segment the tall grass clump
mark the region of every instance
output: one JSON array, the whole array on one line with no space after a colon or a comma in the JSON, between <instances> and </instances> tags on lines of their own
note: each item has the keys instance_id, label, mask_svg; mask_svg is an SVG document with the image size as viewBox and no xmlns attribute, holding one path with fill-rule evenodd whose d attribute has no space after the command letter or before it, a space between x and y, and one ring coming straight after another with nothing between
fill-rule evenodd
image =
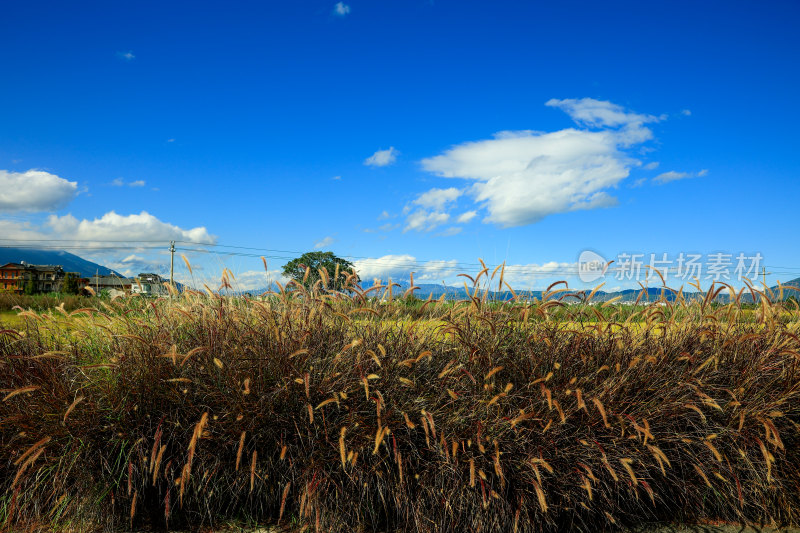
<instances>
[{"instance_id":1,"label":"tall grass clump","mask_svg":"<svg viewBox=\"0 0 800 533\"><path fill-rule=\"evenodd\" d=\"M800 346L797 311L761 298L758 307L745 313L737 303L711 306L715 290L703 301L663 301L631 312L612 305L563 304L570 291L552 287L540 301L491 303L479 288L486 269L474 281L469 300L455 303L428 301L415 308L420 318L408 317L408 304L384 303L386 287L336 293L294 285L259 301L190 292L168 300L115 300L99 308L47 314L26 312L26 328L0 332L0 521L7 528L75 529L212 526L228 521L271 524L310 531L598 531L659 522L722 521L757 524L797 524L800 520Z\"/></svg>"}]
</instances>

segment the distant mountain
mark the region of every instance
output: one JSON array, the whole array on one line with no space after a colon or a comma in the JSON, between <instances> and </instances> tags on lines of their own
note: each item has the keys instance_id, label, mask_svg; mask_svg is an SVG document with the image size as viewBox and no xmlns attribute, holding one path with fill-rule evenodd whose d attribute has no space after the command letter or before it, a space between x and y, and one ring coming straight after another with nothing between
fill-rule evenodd
<instances>
[{"instance_id":1,"label":"distant mountain","mask_svg":"<svg viewBox=\"0 0 800 533\"><path fill-rule=\"evenodd\" d=\"M605 302L616 298L618 302L632 303L638 300L642 303L658 301L663 296L668 301L675 301L677 295L671 291L656 287L649 287L644 295L640 296L641 289L628 289L612 292L598 291L592 298L592 302ZM439 299L444 295L446 300L468 299L463 285L457 286L417 283L418 289L413 293L417 298L425 300L430 296L434 299ZM507 291L489 291L488 299L497 301L510 300L513 296L511 292ZM525 290L516 291L517 297L531 299L541 299L544 291L538 290L531 291ZM399 286L393 287L393 297L400 297L409 287L409 281L395 281ZM248 291L236 291L235 294L261 294L270 290L279 291L277 285L273 283L272 287L265 287ZM683 297L688 300L705 298L706 293L689 290L684 290ZM800 299L800 290L784 289L783 294L784 298L794 297ZM749 291L745 290L740 298L742 303L752 303L753 299ZM726 288L717 297L717 302L728 302L730 297ZM790 286L800 288L800 278L781 284L785 287ZM584 293L587 297L592 290L580 289L570 289L571 293ZM375 284L371 281L366 281L361 284L362 289L368 289ZM574 296L563 299L565 303L574 303L580 301ZM370 296L383 296L384 290L370 292ZM778 295L778 286L771 287L776 299ZM551 298L558 298L562 293L556 293ZM757 285L754 289L760 289L761 285ZM560 285L553 290L564 287ZM480 291L481 297L484 291Z\"/></svg>"},{"instance_id":2,"label":"distant mountain","mask_svg":"<svg viewBox=\"0 0 800 533\"><path fill-rule=\"evenodd\" d=\"M50 250L40 250L25 248L4 247L0 246L0 266L9 263L19 263L23 261L30 264L47 265L62 265L64 272L77 272L86 277L93 276L97 273L102 276L114 275L121 277L125 277L113 270L70 253L64 251Z\"/></svg>"},{"instance_id":3,"label":"distant mountain","mask_svg":"<svg viewBox=\"0 0 800 533\"><path fill-rule=\"evenodd\" d=\"M784 288L783 291L784 298L788 298L792 297L796 299L800 300L800 278L797 278L781 284ZM777 294L778 290L777 286L770 288ZM792 289L788 289L784 287L794 287Z\"/></svg>"}]
</instances>

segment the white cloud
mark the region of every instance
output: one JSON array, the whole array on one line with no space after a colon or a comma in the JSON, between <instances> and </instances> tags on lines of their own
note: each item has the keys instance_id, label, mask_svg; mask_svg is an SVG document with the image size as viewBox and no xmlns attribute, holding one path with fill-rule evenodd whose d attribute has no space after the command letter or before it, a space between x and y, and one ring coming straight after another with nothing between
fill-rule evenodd
<instances>
[{"instance_id":1,"label":"white cloud","mask_svg":"<svg viewBox=\"0 0 800 533\"><path fill-rule=\"evenodd\" d=\"M437 260L418 263L415 257L407 254L401 255L387 255L377 258L361 259L354 261L355 269L363 281L368 281L378 277L385 281L391 277L395 279L408 279L410 272L414 272L415 281L440 281L456 275L458 263L456 260Z\"/></svg>"},{"instance_id":2,"label":"white cloud","mask_svg":"<svg viewBox=\"0 0 800 533\"><path fill-rule=\"evenodd\" d=\"M345 16L350 13L351 9L349 5L342 2L338 2L334 7L333 11L335 15L341 16Z\"/></svg>"},{"instance_id":3,"label":"white cloud","mask_svg":"<svg viewBox=\"0 0 800 533\"><path fill-rule=\"evenodd\" d=\"M438 156L423 160L423 167L444 177L468 179L475 182L468 190L477 201L485 204L490 213L486 220L504 226L519 226L534 223L549 215L573 210L603 189L612 188L628 176L633 161L617 150L618 139L613 132L592 132L569 129L551 133L534 133L522 132L518 135L462 144Z\"/></svg>"},{"instance_id":4,"label":"white cloud","mask_svg":"<svg viewBox=\"0 0 800 533\"><path fill-rule=\"evenodd\" d=\"M403 231L406 232L410 230L421 231L430 231L440 225L445 223L450 219L449 214L435 211L433 212L426 212L421 210L417 210L406 217L406 226Z\"/></svg>"},{"instance_id":5,"label":"white cloud","mask_svg":"<svg viewBox=\"0 0 800 533\"><path fill-rule=\"evenodd\" d=\"M125 275L133 275L142 272L154 272L164 275L169 269L168 241L173 240L188 241L196 243L216 242L216 238L201 227L186 229L161 221L146 212L125 216L111 212L93 220L80 220L71 215L60 216L50 215L44 225L39 226L27 221L21 222L0 219L0 236L6 239L34 241L50 241L49 246L62 246L84 258L109 267ZM68 248L80 240L80 250ZM176 267L182 262L176 261Z\"/></svg>"},{"instance_id":6,"label":"white cloud","mask_svg":"<svg viewBox=\"0 0 800 533\"><path fill-rule=\"evenodd\" d=\"M61 216L51 215L47 220L46 225L49 231L67 240L94 241L148 241L165 242L171 240L180 240L198 243L209 242L214 243L216 238L209 234L205 227L198 227L190 229L185 229L162 221L145 211L138 214L120 215L112 211L92 220L79 220L71 214Z\"/></svg>"},{"instance_id":7,"label":"white cloud","mask_svg":"<svg viewBox=\"0 0 800 533\"><path fill-rule=\"evenodd\" d=\"M522 264L507 264L504 270L504 279L512 288L522 290L543 289L552 282L558 280L563 280L567 281L578 277L578 264L565 262L550 261L540 264L536 263ZM500 280L496 277L495 282Z\"/></svg>"},{"instance_id":8,"label":"white cloud","mask_svg":"<svg viewBox=\"0 0 800 533\"><path fill-rule=\"evenodd\" d=\"M694 177L694 175L686 172L668 171L656 176L653 180L658 183L665 183L678 180Z\"/></svg>"},{"instance_id":9,"label":"white cloud","mask_svg":"<svg viewBox=\"0 0 800 533\"><path fill-rule=\"evenodd\" d=\"M446 189L432 189L418 196L412 203L421 207L440 211L443 210L446 204L454 201L460 197L463 191L453 187Z\"/></svg>"},{"instance_id":10,"label":"white cloud","mask_svg":"<svg viewBox=\"0 0 800 533\"><path fill-rule=\"evenodd\" d=\"M132 61L136 56L131 52L133 51L128 51L126 52L119 52L117 53L118 57L126 61Z\"/></svg>"},{"instance_id":11,"label":"white cloud","mask_svg":"<svg viewBox=\"0 0 800 533\"><path fill-rule=\"evenodd\" d=\"M31 212L54 211L68 204L78 193L77 182L69 181L54 174L39 170L32 169L25 172L15 172L0 170L0 213L7 212Z\"/></svg>"},{"instance_id":12,"label":"white cloud","mask_svg":"<svg viewBox=\"0 0 800 533\"><path fill-rule=\"evenodd\" d=\"M682 115L687 116L691 116L692 114L691 110L687 109L683 109L681 112Z\"/></svg>"},{"instance_id":13,"label":"white cloud","mask_svg":"<svg viewBox=\"0 0 800 533\"><path fill-rule=\"evenodd\" d=\"M281 270L276 270L267 271L263 270L251 270L235 273L232 285L235 290L247 291L268 289L270 284L278 282L284 285L289 281L288 278L283 277Z\"/></svg>"},{"instance_id":14,"label":"white cloud","mask_svg":"<svg viewBox=\"0 0 800 533\"><path fill-rule=\"evenodd\" d=\"M655 161L645 164L642 168L646 170L652 170L657 169L660 163Z\"/></svg>"},{"instance_id":15,"label":"white cloud","mask_svg":"<svg viewBox=\"0 0 800 533\"><path fill-rule=\"evenodd\" d=\"M695 173L672 171L665 172L653 178L654 183L664 184L669 182L692 178L707 176L708 172L707 168Z\"/></svg>"},{"instance_id":16,"label":"white cloud","mask_svg":"<svg viewBox=\"0 0 800 533\"><path fill-rule=\"evenodd\" d=\"M615 127L623 126L628 127L640 127L643 123L658 122L661 118L650 115L644 115L630 112L621 106L605 101L596 100L591 98L584 98L580 99L551 99L544 105L560 108L578 123L592 128Z\"/></svg>"},{"instance_id":17,"label":"white cloud","mask_svg":"<svg viewBox=\"0 0 800 533\"><path fill-rule=\"evenodd\" d=\"M456 222L464 224L468 223L472 220L477 216L477 211L471 210L473 211L468 211L462 214L457 217Z\"/></svg>"},{"instance_id":18,"label":"white cloud","mask_svg":"<svg viewBox=\"0 0 800 533\"><path fill-rule=\"evenodd\" d=\"M104 266L112 269L126 276L134 276L144 272L151 272L160 274L164 274L168 272L169 262L169 256L165 254L161 254L155 257L145 257L135 254L130 254L123 259L118 261L105 261Z\"/></svg>"},{"instance_id":19,"label":"white cloud","mask_svg":"<svg viewBox=\"0 0 800 533\"><path fill-rule=\"evenodd\" d=\"M19 221L4 219L0 219L0 235L3 239L16 240L30 240L28 241L45 240L53 236L45 233L38 227L28 221Z\"/></svg>"},{"instance_id":20,"label":"white cloud","mask_svg":"<svg viewBox=\"0 0 800 533\"><path fill-rule=\"evenodd\" d=\"M170 138L165 142L170 143L174 143L175 141L175 139L174 138Z\"/></svg>"},{"instance_id":21,"label":"white cloud","mask_svg":"<svg viewBox=\"0 0 800 533\"><path fill-rule=\"evenodd\" d=\"M331 236L326 236L326 237L319 241L314 244L314 249L319 249L328 247L335 242L335 239Z\"/></svg>"},{"instance_id":22,"label":"white cloud","mask_svg":"<svg viewBox=\"0 0 800 533\"><path fill-rule=\"evenodd\" d=\"M228 269L232 276L229 281L234 291L250 291L258 294L262 291L268 290L273 283L278 282L285 285L290 279L283 277L281 270L276 269L267 271L263 269L249 270L236 270ZM220 284L220 276L199 275L198 270L203 270L192 261L194 273L193 277L183 266L182 260L179 266L176 261L175 279L179 282L202 290L204 284L213 290L218 288Z\"/></svg>"},{"instance_id":23,"label":"white cloud","mask_svg":"<svg viewBox=\"0 0 800 533\"><path fill-rule=\"evenodd\" d=\"M459 195L466 194L489 212L484 221L508 227L535 223L548 215L615 205L617 200L607 192L616 188L639 162L626 153L625 149L652 139L652 132L645 124L660 121L662 117L634 113L612 103L586 98L548 101L546 105L564 110L579 124L580 128L569 128L552 132L524 131L503 131L489 139L459 144L436 156L421 160L423 168L442 177L468 180L464 187L456 189ZM408 216L407 230L426 226L424 217L434 214L416 212ZM445 210L437 205L440 217Z\"/></svg>"},{"instance_id":24,"label":"white cloud","mask_svg":"<svg viewBox=\"0 0 800 533\"><path fill-rule=\"evenodd\" d=\"M455 226L452 226L437 234L439 236L452 236L461 233L463 228Z\"/></svg>"},{"instance_id":25,"label":"white cloud","mask_svg":"<svg viewBox=\"0 0 800 533\"><path fill-rule=\"evenodd\" d=\"M390 214L385 210L381 212L382 213L378 216L377 220L384 220L390 218Z\"/></svg>"},{"instance_id":26,"label":"white cloud","mask_svg":"<svg viewBox=\"0 0 800 533\"><path fill-rule=\"evenodd\" d=\"M356 260L353 264L362 281L369 281L378 278L385 282L390 277L394 280L409 280L412 271L416 282L442 282L461 287L464 278L456 276L461 273L474 275L481 268L477 266L464 266L456 260L444 260L418 261L414 255L401 254ZM504 280L516 290L542 289L555 280L568 280L578 278L578 263L550 261L545 263L507 264L503 273ZM496 289L499 281L499 271L492 282L492 290Z\"/></svg>"},{"instance_id":27,"label":"white cloud","mask_svg":"<svg viewBox=\"0 0 800 533\"><path fill-rule=\"evenodd\" d=\"M121 187L125 186L132 187L144 187L146 184L145 180L137 180L129 182L125 182L122 178L115 178L111 183L112 186Z\"/></svg>"},{"instance_id":28,"label":"white cloud","mask_svg":"<svg viewBox=\"0 0 800 533\"><path fill-rule=\"evenodd\" d=\"M340 175L337 175L331 178L331 179L335 181L340 181L342 179Z\"/></svg>"},{"instance_id":29,"label":"white cloud","mask_svg":"<svg viewBox=\"0 0 800 533\"><path fill-rule=\"evenodd\" d=\"M364 160L364 164L368 166L376 166L381 167L393 164L396 160L399 153L394 147L390 147L389 149L376 151L373 155Z\"/></svg>"}]
</instances>

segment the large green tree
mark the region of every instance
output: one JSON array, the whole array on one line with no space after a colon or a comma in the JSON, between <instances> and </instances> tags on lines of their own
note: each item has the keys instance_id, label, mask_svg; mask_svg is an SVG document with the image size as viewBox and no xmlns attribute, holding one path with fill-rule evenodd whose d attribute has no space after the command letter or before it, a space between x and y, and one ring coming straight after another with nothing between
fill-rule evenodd
<instances>
[{"instance_id":1,"label":"large green tree","mask_svg":"<svg viewBox=\"0 0 800 533\"><path fill-rule=\"evenodd\" d=\"M352 274L354 266L350 261L338 257L331 252L307 252L300 257L292 260L283 266L283 275L296 281L310 289L321 278L320 269L324 268L327 272L329 281L327 288L334 290L341 290L344 286L348 275ZM356 277L355 282L361 281ZM305 276L308 269L308 277ZM335 275L338 270L338 277Z\"/></svg>"}]
</instances>

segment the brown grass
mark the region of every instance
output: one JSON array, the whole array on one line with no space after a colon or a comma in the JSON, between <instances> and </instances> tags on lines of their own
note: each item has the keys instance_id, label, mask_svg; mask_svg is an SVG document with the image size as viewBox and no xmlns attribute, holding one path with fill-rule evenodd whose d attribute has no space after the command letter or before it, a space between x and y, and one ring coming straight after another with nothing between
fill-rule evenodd
<instances>
[{"instance_id":1,"label":"brown grass","mask_svg":"<svg viewBox=\"0 0 800 533\"><path fill-rule=\"evenodd\" d=\"M598 530L663 521L797 524L800 520L800 348L797 312L764 300L753 312L703 301L673 302L631 310L616 306L562 305L567 292L554 288L548 301L493 303L474 284L470 299L461 303L429 302L419 320L403 301L382 305L358 290L338 294L289 287L261 302L190 293L173 300L111 302L104 311L86 310L65 329L60 315L29 316L23 333L0 333L0 520L9 529L47 517L49 529L66 530L81 523L115 527L214 525L227 520L290 524L322 531L483 531Z\"/></svg>"}]
</instances>

